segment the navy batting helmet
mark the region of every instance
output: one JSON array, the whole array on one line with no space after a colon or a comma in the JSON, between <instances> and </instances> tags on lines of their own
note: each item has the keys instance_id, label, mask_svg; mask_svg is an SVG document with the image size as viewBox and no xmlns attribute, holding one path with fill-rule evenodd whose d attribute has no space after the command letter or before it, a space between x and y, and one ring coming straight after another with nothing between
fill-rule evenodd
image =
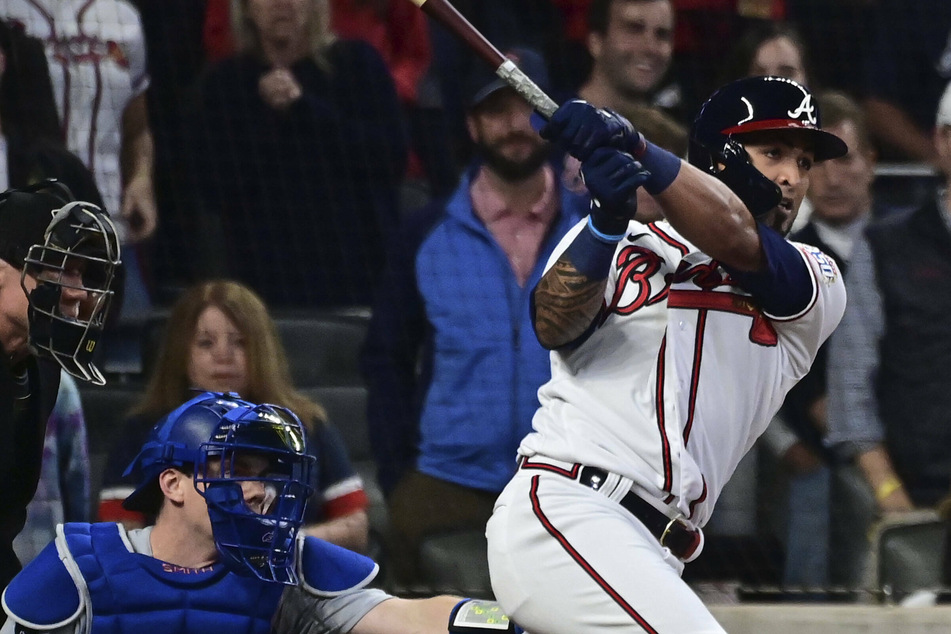
<instances>
[{"instance_id":1,"label":"navy batting helmet","mask_svg":"<svg viewBox=\"0 0 951 634\"><path fill-rule=\"evenodd\" d=\"M755 216L772 210L781 201L781 192L778 186L755 169L737 136L749 133L771 130L796 130L807 136L812 143L817 162L846 155L848 149L845 143L838 137L821 129L820 114L811 92L804 86L788 78L767 76L743 78L721 87L702 105L691 129L687 159L691 164L721 180L736 193Z\"/></svg>"},{"instance_id":2,"label":"navy batting helmet","mask_svg":"<svg viewBox=\"0 0 951 634\"><path fill-rule=\"evenodd\" d=\"M289 410L274 405L249 403L232 394L205 392L188 401L157 423L138 455L124 474L138 473L140 484L122 504L128 509L154 513L161 496L157 480L162 471L172 468L193 472L194 486L207 503L215 544L225 563L238 574L252 574L264 580L296 585L296 537L303 520L306 501L312 491L310 474L316 459L306 453L304 429L299 419ZM247 482L254 483L260 493L253 509L246 499L245 488Z\"/></svg>"}]
</instances>

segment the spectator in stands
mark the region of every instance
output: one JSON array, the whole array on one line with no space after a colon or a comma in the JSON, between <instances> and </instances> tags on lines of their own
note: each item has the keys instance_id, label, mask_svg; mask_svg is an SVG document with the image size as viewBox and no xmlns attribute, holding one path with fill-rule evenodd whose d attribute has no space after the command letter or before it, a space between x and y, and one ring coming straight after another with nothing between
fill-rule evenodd
<instances>
[{"instance_id":1,"label":"spectator in stands","mask_svg":"<svg viewBox=\"0 0 951 634\"><path fill-rule=\"evenodd\" d=\"M288 4L261 0L240 0L231 7L238 54L221 62L203 79L195 136L198 142L195 192L205 213L217 217L224 232L228 274L251 286L271 307L369 305L373 284L385 258L386 237L394 231L398 216L398 188L405 171L407 153L404 126L394 83L380 55L367 42L339 40L331 33L327 0L302 0Z\"/></svg>"},{"instance_id":2,"label":"spectator in stands","mask_svg":"<svg viewBox=\"0 0 951 634\"><path fill-rule=\"evenodd\" d=\"M392 530L390 554L398 582L418 582L418 547L427 536L444 531L483 530L496 497L515 470L514 451L521 438L530 431L538 387L549 378L548 353L539 346L529 321L529 295L560 236L587 212L587 199L565 190L549 160L550 150L530 126L531 107L488 69L478 69L469 81L468 129L480 156L468 168L454 193L409 216L378 291L362 362L369 389L368 421L372 446L378 463L381 488L387 496ZM544 59L534 51L518 48L507 53L539 86L548 87Z\"/></svg>"},{"instance_id":3,"label":"spectator in stands","mask_svg":"<svg viewBox=\"0 0 951 634\"><path fill-rule=\"evenodd\" d=\"M102 199L92 175L77 157L66 150L60 138L55 102L42 42L11 26L8 22L0 19L0 140L4 149L5 164L0 170L0 191L12 187L20 188L52 177L66 184L77 198L102 206Z\"/></svg>"},{"instance_id":4,"label":"spectator in stands","mask_svg":"<svg viewBox=\"0 0 951 634\"><path fill-rule=\"evenodd\" d=\"M769 455L777 458L782 466L782 494L776 494L782 527L780 538L785 548L782 583L787 587L816 589L828 586L829 514L831 477L821 440L824 431L825 349L823 345L809 374L791 390L783 410L774 418L759 442ZM807 219L796 223L798 231L791 234L792 240L815 245L835 258L840 267L844 266L841 253L846 250L845 242L861 229L853 225L869 211L874 162L868 143L856 143L865 131L862 114L849 107L850 99L842 95L831 95L819 109L823 115L822 126L845 140L850 150L848 155L813 166L810 193L824 197L816 224L805 225L813 210L810 202L799 214ZM798 34L792 27L780 22L753 22L739 40L722 72L724 82L750 76L770 75L786 77L810 86L812 76L808 71L807 51ZM817 231L835 242L838 248L833 250L823 241L816 242ZM844 190L846 178L852 187Z\"/></svg>"},{"instance_id":5,"label":"spectator in stands","mask_svg":"<svg viewBox=\"0 0 951 634\"><path fill-rule=\"evenodd\" d=\"M612 109L626 118L662 147L682 157L686 157L687 129L684 125L679 89L675 83L664 84L670 67L673 48L674 10L670 0L591 0L588 15L587 47L593 62L590 71L576 96L598 107ZM637 191L639 218L645 223L663 216L660 207L642 187ZM569 188L580 193L586 191L580 177L580 162L566 153L562 177Z\"/></svg>"},{"instance_id":6,"label":"spectator in stands","mask_svg":"<svg viewBox=\"0 0 951 634\"><path fill-rule=\"evenodd\" d=\"M787 4L795 4L801 0L686 0L671 0L677 16L677 26L674 43L674 59L679 81L684 91L685 110L692 119L701 102L720 85L719 81L723 73L723 61L729 57L733 48L746 30L754 25L774 21L781 21L787 18Z\"/></svg>"},{"instance_id":7,"label":"spectator in stands","mask_svg":"<svg viewBox=\"0 0 951 634\"><path fill-rule=\"evenodd\" d=\"M779 22L753 23L739 40L725 69L724 81L731 81L742 77L768 75L790 78L809 87L815 92L806 49L801 37L793 27Z\"/></svg>"},{"instance_id":8,"label":"spectator in stands","mask_svg":"<svg viewBox=\"0 0 951 634\"><path fill-rule=\"evenodd\" d=\"M673 28L673 7L669 0L591 0L588 16L589 32L587 38L589 52L593 60L592 67L577 96L598 107L613 109L629 120L658 145L682 157L686 157L687 129L682 123L679 90L674 83L660 89L671 63ZM567 187L580 194L587 192L580 176L580 161L565 153L562 178ZM643 222L662 219L662 209L642 187L637 190L639 217Z\"/></svg>"},{"instance_id":9,"label":"spectator in stands","mask_svg":"<svg viewBox=\"0 0 951 634\"><path fill-rule=\"evenodd\" d=\"M947 82L951 79L951 4L945 0L921 0L910 4L899 0L879 0L873 9L871 37L866 42L864 77L865 104L870 129L885 159L939 163L932 138L935 125L936 106Z\"/></svg>"},{"instance_id":10,"label":"spectator in stands","mask_svg":"<svg viewBox=\"0 0 951 634\"><path fill-rule=\"evenodd\" d=\"M365 550L368 537L367 499L360 479L351 465L342 440L327 420L323 408L300 394L291 385L286 358L273 322L260 298L245 286L231 281L210 281L193 286L181 296L172 309L154 371L142 399L132 412L109 456L100 497L99 518L106 521L123 521L126 525L144 526L148 518L122 509L121 502L135 486L123 479L123 472L135 456L155 422L193 394L192 390L233 391L253 401L282 405L299 414L309 430L309 446L317 457L317 481L306 519L304 532L355 550Z\"/></svg>"},{"instance_id":11,"label":"spectator in stands","mask_svg":"<svg viewBox=\"0 0 951 634\"><path fill-rule=\"evenodd\" d=\"M827 343L820 348L811 370L788 394L779 415L780 420L772 423L764 439L781 459L789 474L788 511L785 535L786 553L783 581L786 586L817 588L829 587L829 583L846 585L859 581L855 578L835 578L857 568L851 565L833 566L829 554L832 526L837 518L831 516L831 468L834 463L833 457L823 443L827 428ZM847 274L854 244L872 215L873 203L872 187L876 158L861 106L842 92L824 92L817 96L823 127L845 141L850 150L845 156L815 165L811 171L809 194L813 207L809 222L800 230L791 235L792 240L816 246L835 260L843 274ZM838 549L836 559L841 563L844 549ZM840 518L839 523L848 522L851 518ZM792 433L782 431L783 423Z\"/></svg>"},{"instance_id":12,"label":"spectator in stands","mask_svg":"<svg viewBox=\"0 0 951 634\"><path fill-rule=\"evenodd\" d=\"M122 0L96 0L76 5L57 2L41 3L24 0L7 0L0 5L0 16L25 29L26 33L44 42L61 123L66 136L66 147L79 157L94 175L107 212L122 222L123 246L138 243L152 236L157 224L157 213L153 190L153 145L148 119L145 94L149 81L146 69L146 52L139 15L131 4ZM126 273L123 314L128 315L148 309L151 300L133 248L123 248L123 262Z\"/></svg>"},{"instance_id":13,"label":"spectator in stands","mask_svg":"<svg viewBox=\"0 0 951 634\"><path fill-rule=\"evenodd\" d=\"M592 60L590 73L578 92L581 98L597 106L620 110L632 105L648 104L665 109L683 124L688 116L682 109L682 95L678 85L666 82L672 59L675 15L671 0L592 0L589 12L588 50Z\"/></svg>"},{"instance_id":14,"label":"spectator in stands","mask_svg":"<svg viewBox=\"0 0 951 634\"><path fill-rule=\"evenodd\" d=\"M22 564L26 565L56 536L55 527L64 522L89 522L90 510L90 465L85 421L79 391L75 380L65 372L61 372L59 391L54 407L47 424L40 479L33 499L27 508L26 524L13 543L15 551Z\"/></svg>"},{"instance_id":15,"label":"spectator in stands","mask_svg":"<svg viewBox=\"0 0 951 634\"><path fill-rule=\"evenodd\" d=\"M870 224L853 248L847 283L849 302L841 325L831 341L829 356L828 441L861 468L881 514L906 512L916 507L932 507L951 491L951 389L951 366L947 363L951 355L951 284L951 201L943 188L920 208L910 212L891 215ZM942 176L951 178L951 84L947 86L937 109L937 126L933 141Z\"/></svg>"}]
</instances>

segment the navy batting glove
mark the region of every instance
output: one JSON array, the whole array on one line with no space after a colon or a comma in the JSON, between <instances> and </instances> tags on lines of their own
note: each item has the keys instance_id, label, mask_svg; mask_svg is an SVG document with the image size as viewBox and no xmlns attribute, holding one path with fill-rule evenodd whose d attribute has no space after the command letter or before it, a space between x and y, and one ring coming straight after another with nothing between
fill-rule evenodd
<instances>
[{"instance_id":1,"label":"navy batting glove","mask_svg":"<svg viewBox=\"0 0 951 634\"><path fill-rule=\"evenodd\" d=\"M594 150L586 161L582 162L581 171L583 179L592 197L590 209L590 217L592 228L606 238L619 239L627 230L628 222L634 217L637 207L636 190L650 178L651 173L629 154L613 148L601 147Z\"/></svg>"},{"instance_id":2,"label":"navy batting glove","mask_svg":"<svg viewBox=\"0 0 951 634\"><path fill-rule=\"evenodd\" d=\"M582 100L572 100L559 107L551 117L547 125L538 132L543 138L557 144L581 161L586 161L597 147L612 147L638 156L643 152L645 142L644 138L627 119L615 112L607 109L599 109Z\"/></svg>"}]
</instances>

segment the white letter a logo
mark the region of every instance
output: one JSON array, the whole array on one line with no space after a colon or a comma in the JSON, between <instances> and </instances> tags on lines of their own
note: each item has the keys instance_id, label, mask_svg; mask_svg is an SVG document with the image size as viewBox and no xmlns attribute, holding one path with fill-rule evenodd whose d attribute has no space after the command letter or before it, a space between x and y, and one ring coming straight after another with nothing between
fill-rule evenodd
<instances>
[{"instance_id":1,"label":"white letter a logo","mask_svg":"<svg viewBox=\"0 0 951 634\"><path fill-rule=\"evenodd\" d=\"M811 94L804 94L803 99L799 106L794 111L787 111L788 116L791 118L798 119L805 115L806 115L806 119L810 124L815 125L817 122L815 115L815 109L811 102L812 98Z\"/></svg>"}]
</instances>

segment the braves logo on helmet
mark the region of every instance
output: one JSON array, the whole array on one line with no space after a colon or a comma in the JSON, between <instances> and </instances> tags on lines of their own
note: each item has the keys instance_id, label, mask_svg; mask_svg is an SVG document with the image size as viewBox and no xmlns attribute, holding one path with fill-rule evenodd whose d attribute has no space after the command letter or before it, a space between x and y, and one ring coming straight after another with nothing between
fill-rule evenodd
<instances>
[{"instance_id":1,"label":"braves logo on helmet","mask_svg":"<svg viewBox=\"0 0 951 634\"><path fill-rule=\"evenodd\" d=\"M812 103L812 94L805 94L801 103L795 110L789 111L787 114L792 118L799 118L803 115L806 115L806 121L812 125L817 125L817 118L815 115L815 108Z\"/></svg>"}]
</instances>

